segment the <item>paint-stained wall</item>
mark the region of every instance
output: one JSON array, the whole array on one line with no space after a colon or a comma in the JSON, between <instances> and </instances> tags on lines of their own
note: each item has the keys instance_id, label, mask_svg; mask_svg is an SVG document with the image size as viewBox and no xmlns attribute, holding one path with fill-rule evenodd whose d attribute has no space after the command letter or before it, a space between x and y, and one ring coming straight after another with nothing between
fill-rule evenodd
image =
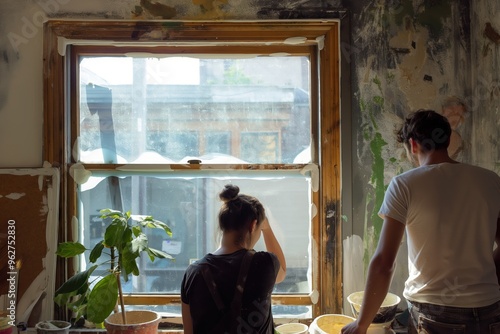
<instances>
[{"instance_id":1,"label":"paint-stained wall","mask_svg":"<svg viewBox=\"0 0 500 334\"><path fill-rule=\"evenodd\" d=\"M500 126L500 3L496 1L475 1L419 0L360 0L356 1L288 0L133 0L115 1L93 0L2 0L0 6L0 167L42 167L42 23L49 18L112 19L237 20L342 17L343 31L348 31L341 46L343 61L343 78L350 76L350 81L341 88L350 95L344 96L342 114L348 129L344 128L344 149L352 154L344 154L344 188L343 219L345 226L345 292L362 289L366 265L376 244L382 221L376 215L386 187L391 177L411 167L404 159L403 150L394 143L394 128L411 109L430 108L441 110L446 97L455 96L468 107L454 117L456 159L482 165L500 172L499 130ZM398 271L392 289L400 294L406 273L406 254L403 247L399 259Z\"/></svg>"}]
</instances>

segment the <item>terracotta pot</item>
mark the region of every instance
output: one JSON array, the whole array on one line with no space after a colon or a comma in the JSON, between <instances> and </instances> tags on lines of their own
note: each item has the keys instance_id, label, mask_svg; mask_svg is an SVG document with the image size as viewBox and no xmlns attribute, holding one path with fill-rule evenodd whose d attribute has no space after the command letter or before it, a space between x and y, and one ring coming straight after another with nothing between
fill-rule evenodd
<instances>
[{"instance_id":1,"label":"terracotta pot","mask_svg":"<svg viewBox=\"0 0 500 334\"><path fill-rule=\"evenodd\" d=\"M127 323L123 325L122 314L120 313L115 313L110 316L103 322L108 334L156 334L158 331L158 325L161 318L158 313L151 311L126 311L126 317Z\"/></svg>"}]
</instances>

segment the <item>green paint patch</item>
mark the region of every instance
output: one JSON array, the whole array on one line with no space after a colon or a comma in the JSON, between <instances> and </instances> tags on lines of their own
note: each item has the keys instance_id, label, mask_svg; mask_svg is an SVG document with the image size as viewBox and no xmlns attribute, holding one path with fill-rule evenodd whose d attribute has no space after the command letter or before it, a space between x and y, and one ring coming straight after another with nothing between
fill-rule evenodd
<instances>
[{"instance_id":1,"label":"green paint patch","mask_svg":"<svg viewBox=\"0 0 500 334\"><path fill-rule=\"evenodd\" d=\"M373 157L372 170L371 182L374 186L375 193L374 204L374 208L371 215L371 219L374 229L374 236L377 241L381 231L382 225L383 220L378 216L378 211L382 204L384 196L385 191L384 178L384 171L385 165L384 160L382 156L382 152L383 148L387 143L383 138L381 134L377 132L374 137L370 144L370 149Z\"/></svg>"},{"instance_id":2,"label":"green paint patch","mask_svg":"<svg viewBox=\"0 0 500 334\"><path fill-rule=\"evenodd\" d=\"M415 9L412 0L403 0L398 7L390 11L394 14L394 21L398 27L406 26L405 19L408 17L416 23L424 27L428 28L430 37L435 38L439 38L443 32L444 28L444 21L451 16L452 12L451 5L452 7L452 2L447 0L426 0Z\"/></svg>"},{"instance_id":3,"label":"green paint patch","mask_svg":"<svg viewBox=\"0 0 500 334\"><path fill-rule=\"evenodd\" d=\"M398 26L402 26L404 22L404 18L407 17L413 17L415 16L415 12L413 6L413 1L411 0L404 0L400 2L400 4L392 11L394 14L395 22Z\"/></svg>"},{"instance_id":4,"label":"green paint patch","mask_svg":"<svg viewBox=\"0 0 500 334\"><path fill-rule=\"evenodd\" d=\"M429 33L431 37L437 38L442 34L443 30L444 20L450 17L452 12L451 7L451 2L446 0L434 0L432 1L425 1L421 6L423 6L423 10L419 10L419 14L417 17L417 22L429 29Z\"/></svg>"},{"instance_id":5,"label":"green paint patch","mask_svg":"<svg viewBox=\"0 0 500 334\"><path fill-rule=\"evenodd\" d=\"M164 28L171 29L175 29L179 28L184 27L184 26L183 22L179 21L165 21L167 22L162 22L162 24L161 24Z\"/></svg>"},{"instance_id":6,"label":"green paint patch","mask_svg":"<svg viewBox=\"0 0 500 334\"><path fill-rule=\"evenodd\" d=\"M384 103L384 98L381 96L374 96L373 99L374 103L379 106L382 107L383 107Z\"/></svg>"},{"instance_id":7,"label":"green paint patch","mask_svg":"<svg viewBox=\"0 0 500 334\"><path fill-rule=\"evenodd\" d=\"M389 84L393 82L395 78L395 74L393 73L388 72L386 76L387 82Z\"/></svg>"}]
</instances>

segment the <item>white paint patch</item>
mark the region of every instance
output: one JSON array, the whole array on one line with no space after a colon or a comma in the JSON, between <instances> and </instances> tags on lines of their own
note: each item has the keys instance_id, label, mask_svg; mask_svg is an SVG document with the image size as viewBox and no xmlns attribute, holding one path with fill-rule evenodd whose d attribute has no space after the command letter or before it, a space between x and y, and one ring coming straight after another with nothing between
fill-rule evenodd
<instances>
[{"instance_id":1,"label":"white paint patch","mask_svg":"<svg viewBox=\"0 0 500 334\"><path fill-rule=\"evenodd\" d=\"M80 137L77 137L72 147L72 156L74 160L74 161L78 162L82 161L80 159L79 151L80 143Z\"/></svg>"},{"instance_id":2,"label":"white paint patch","mask_svg":"<svg viewBox=\"0 0 500 334\"><path fill-rule=\"evenodd\" d=\"M320 36L316 37L316 41L318 45L318 47L320 51L323 50L324 46L324 40L325 38L323 34L322 36Z\"/></svg>"},{"instance_id":3,"label":"white paint patch","mask_svg":"<svg viewBox=\"0 0 500 334\"><path fill-rule=\"evenodd\" d=\"M45 194L42 198L42 204L43 204L41 208L40 209L40 214L42 217L48 214L49 211L48 198Z\"/></svg>"},{"instance_id":4,"label":"white paint patch","mask_svg":"<svg viewBox=\"0 0 500 334\"><path fill-rule=\"evenodd\" d=\"M353 292L364 290L365 282L365 270L363 258L364 258L364 252L363 239L357 235L353 235L347 237L343 242L343 295L346 296ZM344 297L344 309L349 309L347 300Z\"/></svg>"},{"instance_id":5,"label":"white paint patch","mask_svg":"<svg viewBox=\"0 0 500 334\"><path fill-rule=\"evenodd\" d=\"M60 56L64 57L66 54L66 50L68 45L69 45L68 41L69 40L63 37L59 36L57 37L58 47L58 52Z\"/></svg>"},{"instance_id":6,"label":"white paint patch","mask_svg":"<svg viewBox=\"0 0 500 334\"><path fill-rule=\"evenodd\" d=\"M46 291L49 285L48 282L49 276L45 268L40 273L30 285L21 298L17 306L18 314L16 314L16 319L18 323L22 322L27 323L32 310L35 305L40 298L47 299L45 290Z\"/></svg>"},{"instance_id":7,"label":"white paint patch","mask_svg":"<svg viewBox=\"0 0 500 334\"><path fill-rule=\"evenodd\" d=\"M318 211L317 207L313 202L311 205L311 217L315 217L318 213Z\"/></svg>"},{"instance_id":8,"label":"white paint patch","mask_svg":"<svg viewBox=\"0 0 500 334\"><path fill-rule=\"evenodd\" d=\"M86 170L84 166L80 163L78 163L70 167L70 174L76 183L80 185L86 183L92 175L91 171Z\"/></svg>"},{"instance_id":9,"label":"white paint patch","mask_svg":"<svg viewBox=\"0 0 500 334\"><path fill-rule=\"evenodd\" d=\"M311 176L311 186L313 191L315 192L319 191L319 169L317 165L315 164L308 164L302 168L300 172L303 175L307 175L309 172Z\"/></svg>"},{"instance_id":10,"label":"white paint patch","mask_svg":"<svg viewBox=\"0 0 500 334\"><path fill-rule=\"evenodd\" d=\"M71 222L72 236L72 241L78 242L79 238L79 221L77 217L75 216L73 216Z\"/></svg>"},{"instance_id":11,"label":"white paint patch","mask_svg":"<svg viewBox=\"0 0 500 334\"><path fill-rule=\"evenodd\" d=\"M23 193L11 193L5 196L5 197L12 200L17 200L25 196L27 194Z\"/></svg>"},{"instance_id":12,"label":"white paint patch","mask_svg":"<svg viewBox=\"0 0 500 334\"><path fill-rule=\"evenodd\" d=\"M291 37L284 40L284 44L291 45L296 45L303 44L308 41L306 37Z\"/></svg>"},{"instance_id":13,"label":"white paint patch","mask_svg":"<svg viewBox=\"0 0 500 334\"><path fill-rule=\"evenodd\" d=\"M269 56L274 57L287 57L291 55L290 53L282 52L279 52L275 53L269 54Z\"/></svg>"},{"instance_id":14,"label":"white paint patch","mask_svg":"<svg viewBox=\"0 0 500 334\"><path fill-rule=\"evenodd\" d=\"M313 290L310 294L309 296L311 300L311 301L313 304L317 304L319 300L319 292L317 290Z\"/></svg>"}]
</instances>

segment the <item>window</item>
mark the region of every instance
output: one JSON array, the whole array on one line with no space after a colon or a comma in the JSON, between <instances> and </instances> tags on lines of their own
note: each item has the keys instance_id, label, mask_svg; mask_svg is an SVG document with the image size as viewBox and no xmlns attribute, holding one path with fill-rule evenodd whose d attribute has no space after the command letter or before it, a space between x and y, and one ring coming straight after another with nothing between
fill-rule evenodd
<instances>
[{"instance_id":1,"label":"window","mask_svg":"<svg viewBox=\"0 0 500 334\"><path fill-rule=\"evenodd\" d=\"M226 183L234 183L245 193L257 196L265 206L287 259L287 279L275 287L273 312L276 317L310 318L324 312L337 313L341 312L340 257L339 223L340 153L337 23L332 21L312 22L111 22L50 21L46 24L44 50L45 72L45 159L53 164L60 164L64 190L61 202L63 239L77 235L90 249L104 228L97 211L103 208L127 209L137 214L148 214L171 225L174 237L166 239L154 234L148 236L153 245L172 254L176 260L139 261L144 275L135 278L124 288L130 293L125 301L131 307L148 307L173 317L180 316L179 294L181 277L190 262L215 249L218 242L217 229L218 193ZM61 277L67 274L62 263L59 268ZM80 269L86 265L86 259L80 259Z\"/></svg>"}]
</instances>

